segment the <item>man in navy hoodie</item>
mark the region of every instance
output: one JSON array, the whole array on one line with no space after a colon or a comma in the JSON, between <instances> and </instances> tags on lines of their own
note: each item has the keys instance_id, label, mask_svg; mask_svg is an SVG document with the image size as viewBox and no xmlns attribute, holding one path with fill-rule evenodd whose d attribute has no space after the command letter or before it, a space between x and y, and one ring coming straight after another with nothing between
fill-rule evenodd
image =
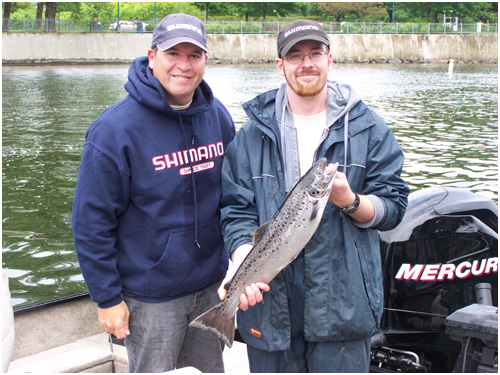
<instances>
[{"instance_id":1,"label":"man in navy hoodie","mask_svg":"<svg viewBox=\"0 0 500 375\"><path fill-rule=\"evenodd\" d=\"M226 147L235 134L234 124L226 108L216 99L203 77L208 53L203 23L195 17L183 14L171 14L164 18L154 31L152 45L146 56L137 58L130 67L126 85L127 97L104 111L90 126L87 132L75 194L72 219L75 246L82 271L93 301L98 304L98 317L102 329L125 341L129 359L130 372L163 372L191 365L204 372L223 372L222 345L215 334L188 326L192 320L218 302L217 287L226 273L228 262L220 227L221 167Z\"/></svg>"}]
</instances>

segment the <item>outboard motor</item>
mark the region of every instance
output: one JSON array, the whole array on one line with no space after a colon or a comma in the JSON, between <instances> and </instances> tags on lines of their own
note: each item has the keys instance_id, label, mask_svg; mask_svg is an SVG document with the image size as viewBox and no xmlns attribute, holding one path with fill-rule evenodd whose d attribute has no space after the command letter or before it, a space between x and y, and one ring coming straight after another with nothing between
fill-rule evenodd
<instances>
[{"instance_id":1,"label":"outboard motor","mask_svg":"<svg viewBox=\"0 0 500 375\"><path fill-rule=\"evenodd\" d=\"M487 327L479 327L470 309L456 319L449 319L450 315L464 308L472 309L480 304L490 318L498 314L498 207L490 198L461 189L441 187L424 189L410 194L407 211L400 225L392 231L380 232L381 257L383 266L384 300L384 311L380 331L372 338L371 372L437 372L498 370L496 341L490 333L497 335L498 325L486 323ZM480 367L481 348L476 347L476 366L463 367L472 356L462 353L472 347L465 348L469 336L478 337L487 347L487 363ZM481 333L467 333L468 337L461 337L464 326L473 331L488 331L488 335Z\"/></svg>"}]
</instances>

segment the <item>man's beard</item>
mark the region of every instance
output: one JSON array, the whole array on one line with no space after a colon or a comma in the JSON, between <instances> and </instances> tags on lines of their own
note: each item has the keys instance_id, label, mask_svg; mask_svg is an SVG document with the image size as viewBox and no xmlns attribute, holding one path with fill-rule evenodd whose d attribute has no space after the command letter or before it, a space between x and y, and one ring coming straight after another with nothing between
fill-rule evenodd
<instances>
[{"instance_id":1,"label":"man's beard","mask_svg":"<svg viewBox=\"0 0 500 375\"><path fill-rule=\"evenodd\" d=\"M296 94L303 97L309 97L317 95L323 88L325 83L322 84L321 73L313 70L304 70L299 73L295 74L297 88L294 88L290 85ZM316 84L312 85L306 84L301 83L297 78L301 75L316 75L321 79L318 79ZM286 74L285 70L285 77L288 82Z\"/></svg>"}]
</instances>

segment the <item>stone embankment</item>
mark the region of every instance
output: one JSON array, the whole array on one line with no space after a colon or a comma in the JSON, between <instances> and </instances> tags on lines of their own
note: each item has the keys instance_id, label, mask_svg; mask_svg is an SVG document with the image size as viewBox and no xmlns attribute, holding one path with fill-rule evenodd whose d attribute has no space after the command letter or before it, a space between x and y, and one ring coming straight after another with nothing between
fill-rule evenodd
<instances>
[{"instance_id":1,"label":"stone embankment","mask_svg":"<svg viewBox=\"0 0 500 375\"><path fill-rule=\"evenodd\" d=\"M335 63L446 63L452 59L457 63L498 63L498 34L445 34L330 34L331 50ZM28 64L48 63L53 64L90 63L96 64L111 63L129 63L138 56L146 55L151 43L152 33L2 33L2 64ZM214 64L243 63L274 63L276 56L276 34L208 34L207 41L209 51L209 62Z\"/></svg>"},{"instance_id":2,"label":"stone embankment","mask_svg":"<svg viewBox=\"0 0 500 375\"><path fill-rule=\"evenodd\" d=\"M450 60L454 60L454 64L481 64L485 63L492 64L497 64L497 60L472 60L439 59L427 59L422 56L419 56L415 59L411 58L403 59L392 58L388 59L383 57L362 60L342 59L343 60L333 59L333 64L407 64L448 64ZM276 59L211 59L206 63L211 64L261 64L274 63Z\"/></svg>"}]
</instances>

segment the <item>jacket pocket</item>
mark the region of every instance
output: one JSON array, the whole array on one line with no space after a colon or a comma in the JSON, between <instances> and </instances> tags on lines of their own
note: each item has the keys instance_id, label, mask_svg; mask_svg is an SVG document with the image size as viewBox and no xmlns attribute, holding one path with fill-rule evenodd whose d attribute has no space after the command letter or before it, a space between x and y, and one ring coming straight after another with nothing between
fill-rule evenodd
<instances>
[{"instance_id":1,"label":"jacket pocket","mask_svg":"<svg viewBox=\"0 0 500 375\"><path fill-rule=\"evenodd\" d=\"M217 281L223 271L223 263L222 258L223 245L219 219L198 226L198 239L200 247L195 243L195 231L194 227L175 229L170 231L165 249L160 259L149 269L146 288L146 294L152 297L174 297L197 291Z\"/></svg>"},{"instance_id":2,"label":"jacket pocket","mask_svg":"<svg viewBox=\"0 0 500 375\"><path fill-rule=\"evenodd\" d=\"M259 224L262 225L271 219L282 203L285 199L285 193L279 189L278 179L275 175L269 174L262 174L262 176L253 177L253 186L255 193L257 209L259 214Z\"/></svg>"},{"instance_id":3,"label":"jacket pocket","mask_svg":"<svg viewBox=\"0 0 500 375\"><path fill-rule=\"evenodd\" d=\"M373 236L370 229L364 229L369 232L363 238L359 235L356 236L354 242L357 251L359 262L361 275L368 304L376 327L379 326L383 301L382 277L381 268L381 261L379 255L378 242L378 238ZM370 245L370 241L375 241L375 245Z\"/></svg>"}]
</instances>

